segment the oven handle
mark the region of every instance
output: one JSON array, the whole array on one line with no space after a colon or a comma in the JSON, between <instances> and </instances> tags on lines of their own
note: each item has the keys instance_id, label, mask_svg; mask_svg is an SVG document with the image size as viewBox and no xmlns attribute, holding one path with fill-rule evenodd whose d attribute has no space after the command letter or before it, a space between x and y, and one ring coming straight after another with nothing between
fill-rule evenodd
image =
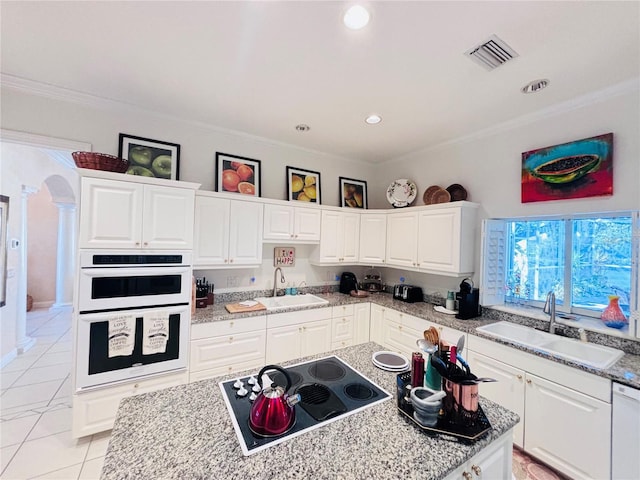
<instances>
[{"instance_id":1,"label":"oven handle","mask_svg":"<svg viewBox=\"0 0 640 480\"><path fill-rule=\"evenodd\" d=\"M162 306L134 309L118 310L109 312L91 313L82 313L78 314L78 320L91 323L94 322L105 321L116 315L133 315L137 318L141 317L146 313L154 311L166 311L170 315L178 313L188 313L189 309L188 305L178 305L174 306L168 306L164 307Z\"/></svg>"},{"instance_id":2,"label":"oven handle","mask_svg":"<svg viewBox=\"0 0 640 480\"><path fill-rule=\"evenodd\" d=\"M81 270L82 275L90 277L142 276L163 275L171 275L189 273L191 272L191 267L185 266L175 267L163 266L161 267L142 267L130 268L126 267L100 268L87 268Z\"/></svg>"}]
</instances>

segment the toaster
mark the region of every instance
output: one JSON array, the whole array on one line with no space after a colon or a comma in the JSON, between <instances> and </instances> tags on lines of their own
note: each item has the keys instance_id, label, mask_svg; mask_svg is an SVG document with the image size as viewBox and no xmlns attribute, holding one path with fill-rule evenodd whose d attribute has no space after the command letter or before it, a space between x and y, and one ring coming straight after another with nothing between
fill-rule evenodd
<instances>
[{"instance_id":1,"label":"toaster","mask_svg":"<svg viewBox=\"0 0 640 480\"><path fill-rule=\"evenodd\" d=\"M423 295L422 288L414 285L398 284L394 286L393 295L394 299L404 301L409 303L422 302L423 300Z\"/></svg>"}]
</instances>

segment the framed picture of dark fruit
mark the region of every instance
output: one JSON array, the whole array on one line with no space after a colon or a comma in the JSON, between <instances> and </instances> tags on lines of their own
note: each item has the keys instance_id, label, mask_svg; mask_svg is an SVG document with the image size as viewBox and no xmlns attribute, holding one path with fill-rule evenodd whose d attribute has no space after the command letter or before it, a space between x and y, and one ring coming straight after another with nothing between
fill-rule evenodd
<instances>
[{"instance_id":1,"label":"framed picture of dark fruit","mask_svg":"<svg viewBox=\"0 0 640 480\"><path fill-rule=\"evenodd\" d=\"M367 185L366 181L359 180L342 177L339 177L340 193L341 197L340 204L343 207L367 209Z\"/></svg>"},{"instance_id":2,"label":"framed picture of dark fruit","mask_svg":"<svg viewBox=\"0 0 640 480\"><path fill-rule=\"evenodd\" d=\"M244 157L218 152L216 152L216 191L221 192L231 192L258 197L260 197L261 189L261 161Z\"/></svg>"},{"instance_id":3,"label":"framed picture of dark fruit","mask_svg":"<svg viewBox=\"0 0 640 480\"><path fill-rule=\"evenodd\" d=\"M179 167L180 145L166 142L139 137L121 133L119 136L119 147L118 156L128 160L130 165L126 173L128 174L175 180L179 180Z\"/></svg>"},{"instance_id":4,"label":"framed picture of dark fruit","mask_svg":"<svg viewBox=\"0 0 640 480\"><path fill-rule=\"evenodd\" d=\"M318 172L286 166L287 178L287 191L288 200L302 201L320 204L320 173Z\"/></svg>"}]
</instances>

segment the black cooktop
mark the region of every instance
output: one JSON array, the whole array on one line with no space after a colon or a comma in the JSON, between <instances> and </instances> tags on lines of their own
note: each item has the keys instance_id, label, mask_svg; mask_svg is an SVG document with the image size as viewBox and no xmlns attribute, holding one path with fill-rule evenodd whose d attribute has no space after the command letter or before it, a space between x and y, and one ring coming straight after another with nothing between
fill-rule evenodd
<instances>
[{"instance_id":1,"label":"black cooktop","mask_svg":"<svg viewBox=\"0 0 640 480\"><path fill-rule=\"evenodd\" d=\"M244 455L252 454L330 422L334 421L391 398L390 394L365 377L336 356L332 356L291 366L285 368L291 377L292 385L288 391L289 395L297 393L301 394L301 400L296 406L296 422L290 430L277 437L260 437L250 431L248 423L251 401L248 394L243 397L237 395L238 389L234 386L236 380L221 382L220 386ZM272 371L267 373L276 385L285 385L284 375L276 371ZM250 377L241 377L240 380L250 394L251 386L247 384Z\"/></svg>"}]
</instances>

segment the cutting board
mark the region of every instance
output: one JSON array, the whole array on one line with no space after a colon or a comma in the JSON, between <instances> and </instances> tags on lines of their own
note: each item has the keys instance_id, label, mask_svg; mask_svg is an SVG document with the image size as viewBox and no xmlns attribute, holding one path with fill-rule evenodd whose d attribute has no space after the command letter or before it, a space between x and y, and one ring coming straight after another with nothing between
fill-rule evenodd
<instances>
[{"instance_id":1,"label":"cutting board","mask_svg":"<svg viewBox=\"0 0 640 480\"><path fill-rule=\"evenodd\" d=\"M257 311L266 310L266 306L260 303L249 307L242 305L239 303L233 303L231 304L226 304L225 307L229 313L235 313L252 312Z\"/></svg>"}]
</instances>

